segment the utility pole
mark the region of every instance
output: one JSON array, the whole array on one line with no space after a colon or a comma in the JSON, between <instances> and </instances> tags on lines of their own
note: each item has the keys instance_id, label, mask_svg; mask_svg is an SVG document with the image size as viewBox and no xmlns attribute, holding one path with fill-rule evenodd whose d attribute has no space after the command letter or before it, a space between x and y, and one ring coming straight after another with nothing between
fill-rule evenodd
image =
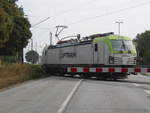
<instances>
[{"instance_id":1,"label":"utility pole","mask_svg":"<svg viewBox=\"0 0 150 113\"><path fill-rule=\"evenodd\" d=\"M31 38L31 50L33 50L33 38Z\"/></svg>"},{"instance_id":2,"label":"utility pole","mask_svg":"<svg viewBox=\"0 0 150 113\"><path fill-rule=\"evenodd\" d=\"M35 50L37 53L37 49L38 45L36 41L35 46Z\"/></svg>"},{"instance_id":3,"label":"utility pole","mask_svg":"<svg viewBox=\"0 0 150 113\"><path fill-rule=\"evenodd\" d=\"M24 61L24 49L23 44L23 40L22 38L22 43L21 56L21 62L23 65Z\"/></svg>"},{"instance_id":4,"label":"utility pole","mask_svg":"<svg viewBox=\"0 0 150 113\"><path fill-rule=\"evenodd\" d=\"M118 34L120 37L120 24L124 22L120 21L116 21L116 22L118 25Z\"/></svg>"},{"instance_id":5,"label":"utility pole","mask_svg":"<svg viewBox=\"0 0 150 113\"><path fill-rule=\"evenodd\" d=\"M33 51L33 38L31 38L31 51ZM32 61L33 63L33 58L34 56L32 54ZM31 62L31 64L32 64L32 63Z\"/></svg>"},{"instance_id":6,"label":"utility pole","mask_svg":"<svg viewBox=\"0 0 150 113\"><path fill-rule=\"evenodd\" d=\"M50 46L52 46L52 32L50 32Z\"/></svg>"}]
</instances>

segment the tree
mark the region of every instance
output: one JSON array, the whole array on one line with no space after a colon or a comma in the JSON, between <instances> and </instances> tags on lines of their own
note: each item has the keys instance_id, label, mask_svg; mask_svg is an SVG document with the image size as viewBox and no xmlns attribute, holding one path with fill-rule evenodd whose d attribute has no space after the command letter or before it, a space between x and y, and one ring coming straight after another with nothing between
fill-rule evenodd
<instances>
[{"instance_id":1,"label":"tree","mask_svg":"<svg viewBox=\"0 0 150 113\"><path fill-rule=\"evenodd\" d=\"M30 29L31 26L27 18L25 17L24 16L24 12L22 7L18 7L15 2L19 0L0 0L0 55L11 55L18 56L23 55L23 48L26 47L29 41L28 41L32 36Z\"/></svg>"},{"instance_id":2,"label":"tree","mask_svg":"<svg viewBox=\"0 0 150 113\"><path fill-rule=\"evenodd\" d=\"M14 23L14 27L12 31L10 40L7 42L7 46L12 50L13 50L11 53L11 54L19 52L28 44L28 40L30 39L32 35L29 28L30 28L30 24L26 18L20 17L15 17Z\"/></svg>"},{"instance_id":3,"label":"tree","mask_svg":"<svg viewBox=\"0 0 150 113\"><path fill-rule=\"evenodd\" d=\"M28 52L27 52L25 57L28 63L29 62L30 62L34 64L37 63L39 59L39 55L36 51L32 50Z\"/></svg>"},{"instance_id":4,"label":"tree","mask_svg":"<svg viewBox=\"0 0 150 113\"><path fill-rule=\"evenodd\" d=\"M150 64L150 59L149 61L150 57L150 54L149 56L150 50L150 31L145 31L144 33L138 34L137 34L136 39L134 39L135 44L136 42L137 53L138 51L138 57L142 58L143 60L143 64Z\"/></svg>"},{"instance_id":5,"label":"tree","mask_svg":"<svg viewBox=\"0 0 150 113\"><path fill-rule=\"evenodd\" d=\"M0 48L6 47L5 46L6 43L9 39L10 33L12 32L13 24L10 16L1 8L0 9Z\"/></svg>"},{"instance_id":6,"label":"tree","mask_svg":"<svg viewBox=\"0 0 150 113\"><path fill-rule=\"evenodd\" d=\"M18 1L19 0L8 0L10 3L14 3Z\"/></svg>"},{"instance_id":7,"label":"tree","mask_svg":"<svg viewBox=\"0 0 150 113\"><path fill-rule=\"evenodd\" d=\"M145 65L150 65L150 50L146 50L144 53L143 60L144 58L143 63Z\"/></svg>"}]
</instances>

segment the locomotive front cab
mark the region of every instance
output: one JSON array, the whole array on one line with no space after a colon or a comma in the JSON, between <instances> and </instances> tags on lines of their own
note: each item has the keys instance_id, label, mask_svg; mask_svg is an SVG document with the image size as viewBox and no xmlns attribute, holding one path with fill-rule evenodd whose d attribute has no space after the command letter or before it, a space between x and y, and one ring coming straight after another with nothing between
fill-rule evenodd
<instances>
[{"instance_id":1,"label":"locomotive front cab","mask_svg":"<svg viewBox=\"0 0 150 113\"><path fill-rule=\"evenodd\" d=\"M94 39L94 44L98 44L98 50L99 48L98 55L99 55L98 58L97 62L100 64L116 66L129 66L131 67L136 65L136 58L137 56L135 48L132 42L131 38L126 37L122 36L113 35L109 35L109 36L102 37L98 37Z\"/></svg>"},{"instance_id":2,"label":"locomotive front cab","mask_svg":"<svg viewBox=\"0 0 150 113\"><path fill-rule=\"evenodd\" d=\"M111 47L112 47L111 49L111 53L109 57L109 64L117 65L132 66L136 65L136 58L137 56L135 46L133 44L132 40L130 38L121 36L119 38L119 35L117 39L117 37L113 39L110 39Z\"/></svg>"}]
</instances>

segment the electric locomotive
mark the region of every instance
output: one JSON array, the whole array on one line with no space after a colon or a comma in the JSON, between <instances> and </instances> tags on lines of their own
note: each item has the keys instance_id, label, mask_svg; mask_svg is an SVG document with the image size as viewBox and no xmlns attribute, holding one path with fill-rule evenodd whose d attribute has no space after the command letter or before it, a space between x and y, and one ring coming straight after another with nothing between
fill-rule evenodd
<instances>
[{"instance_id":1,"label":"electric locomotive","mask_svg":"<svg viewBox=\"0 0 150 113\"><path fill-rule=\"evenodd\" d=\"M128 37L115 35L111 32L110 33L98 34L91 35L86 37L83 37L81 40L80 38L61 41L60 41L55 45L51 45L47 47L43 50L41 62L43 67L46 71L46 72L53 73L69 74L74 75L78 74L85 77L94 76L98 77L99 78L108 78L108 77L116 79L121 78L125 78L130 74L127 70L127 69L132 68L136 65L136 59L137 55L136 50L132 42L132 39Z\"/></svg>"}]
</instances>

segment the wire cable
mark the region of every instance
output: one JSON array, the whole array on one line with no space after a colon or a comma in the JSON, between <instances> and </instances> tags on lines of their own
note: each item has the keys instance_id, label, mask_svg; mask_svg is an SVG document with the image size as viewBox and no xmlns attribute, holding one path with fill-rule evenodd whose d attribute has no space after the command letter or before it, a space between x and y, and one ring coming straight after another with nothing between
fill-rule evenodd
<instances>
[{"instance_id":1,"label":"wire cable","mask_svg":"<svg viewBox=\"0 0 150 113\"><path fill-rule=\"evenodd\" d=\"M51 18L49 17L45 19L31 26L31 28L32 28L48 20L49 19Z\"/></svg>"},{"instance_id":2,"label":"wire cable","mask_svg":"<svg viewBox=\"0 0 150 113\"><path fill-rule=\"evenodd\" d=\"M105 13L101 15L99 15L92 17L85 18L71 23L67 24L68 25L72 25L80 23L91 20L96 19L102 17L111 15L122 12L128 10L132 9L146 5L148 5L150 2L149 0L148 2L146 2L136 5L124 8L117 10Z\"/></svg>"}]
</instances>

